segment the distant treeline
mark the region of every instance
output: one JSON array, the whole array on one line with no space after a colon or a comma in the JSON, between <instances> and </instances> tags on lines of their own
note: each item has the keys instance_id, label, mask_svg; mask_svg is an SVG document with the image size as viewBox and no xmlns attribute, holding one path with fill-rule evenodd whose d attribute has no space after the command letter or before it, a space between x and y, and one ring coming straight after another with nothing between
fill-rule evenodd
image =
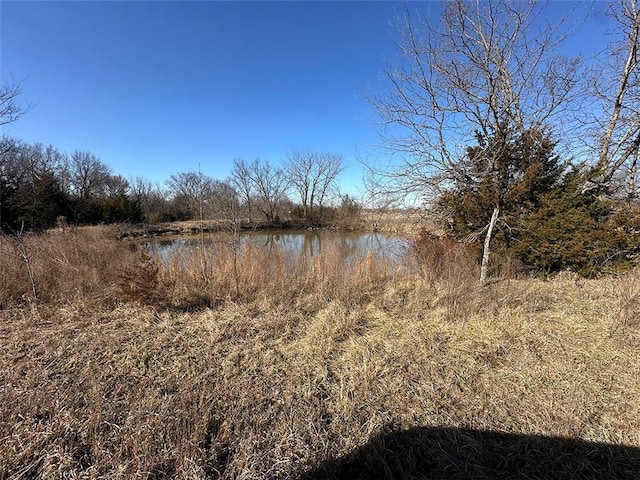
<instances>
[{"instance_id":1,"label":"distant treeline","mask_svg":"<svg viewBox=\"0 0 640 480\"><path fill-rule=\"evenodd\" d=\"M336 179L342 168L340 155L299 152L290 155L283 168L276 168L265 161L236 159L230 176L223 180L214 179L200 172L173 173L165 183L153 183L141 177L129 179L115 173L93 153L77 150L70 154L42 144L27 144L15 139L5 138L0 142L0 229L6 232L25 230L40 230L64 224L82 225L106 223L153 223L186 220L231 219L274 223L293 219L302 224L322 224L357 215L361 207L350 196L337 194Z\"/></svg>"}]
</instances>

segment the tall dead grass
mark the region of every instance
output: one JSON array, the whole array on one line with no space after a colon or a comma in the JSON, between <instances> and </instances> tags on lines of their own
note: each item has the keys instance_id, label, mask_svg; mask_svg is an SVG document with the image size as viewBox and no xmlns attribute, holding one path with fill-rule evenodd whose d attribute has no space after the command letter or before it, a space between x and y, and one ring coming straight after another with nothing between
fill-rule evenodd
<instances>
[{"instance_id":1,"label":"tall dead grass","mask_svg":"<svg viewBox=\"0 0 640 480\"><path fill-rule=\"evenodd\" d=\"M381 284L408 273L406 266L376 257L370 252L364 252L354 259L353 254L339 245L327 246L314 256L303 252L283 249L277 246L245 242L239 249L232 239L181 251L164 258L142 243L130 244L117 240L115 232L106 228L88 228L63 233L56 231L21 238L5 236L0 237L0 282L0 304L5 308L27 304L47 305L77 301L104 302L139 302L161 308L175 308L187 310L218 306L225 302L253 302L257 300L280 305L312 304L323 305L335 299L356 304L366 299L376 291Z\"/></svg>"},{"instance_id":2,"label":"tall dead grass","mask_svg":"<svg viewBox=\"0 0 640 480\"><path fill-rule=\"evenodd\" d=\"M612 301L608 315L611 320L611 334L624 336L629 332L633 332L640 324L640 271L636 269L624 275L611 278L606 290L611 295Z\"/></svg>"},{"instance_id":3,"label":"tall dead grass","mask_svg":"<svg viewBox=\"0 0 640 480\"><path fill-rule=\"evenodd\" d=\"M309 255L303 251L286 250L274 245L263 245L247 242L239 249L233 249L230 243L223 243L177 252L165 261L159 272L160 282L169 288L171 300L175 306L214 306L226 301L239 302L266 302L273 305L323 305L334 300L357 303L367 299L382 284L406 272L407 267L374 257L373 252L365 252L354 260L349 253L338 245L325 246L322 251L314 255Z\"/></svg>"},{"instance_id":4,"label":"tall dead grass","mask_svg":"<svg viewBox=\"0 0 640 480\"><path fill-rule=\"evenodd\" d=\"M21 308L19 291L28 296L30 290L19 254L11 265L22 277L20 289L1 285L13 307L0 313L0 478L107 478L262 479L303 477L317 466L349 454L385 432L424 427L494 431L640 447L640 376L637 357L640 329L631 319L640 315L636 277L592 279L579 284L567 276L548 281L517 279L479 288L452 264L435 273L384 262L371 254L347 263L338 248L310 258L250 244L235 253L224 245L164 260L110 240L100 240L93 231L62 240L58 250L49 245L57 237L45 236L29 245L39 286L53 301L46 303L43 296L37 309ZM77 251L75 268L87 275L83 285L72 277L47 284L38 251L71 271L57 256ZM518 445L504 445L506 453L518 460ZM63 301L65 289L75 284L74 299ZM97 246L106 253L101 259L86 256ZM453 299L465 314L454 319ZM408 452L397 451L395 461L406 461ZM425 456L440 443L423 445ZM112 271L97 272L101 262ZM455 458L465 455L463 444Z\"/></svg>"},{"instance_id":5,"label":"tall dead grass","mask_svg":"<svg viewBox=\"0 0 640 480\"><path fill-rule=\"evenodd\" d=\"M258 303L227 302L217 308L188 313L135 304L87 308L72 305L0 312L0 380L0 478L249 478L254 479L296 478L323 462L351 453L380 433L427 426L574 438L588 441L640 446L640 380L637 368L638 330L628 328L624 338L610 334L610 319L606 314L613 299L600 282L592 279L579 288L571 280L555 282L528 281L505 307L471 314L466 321L444 321L442 308L420 310L397 300L405 293L389 284L379 296L357 307L335 299L313 312ZM507 292L495 291L495 298L504 298Z\"/></svg>"},{"instance_id":6,"label":"tall dead grass","mask_svg":"<svg viewBox=\"0 0 640 480\"><path fill-rule=\"evenodd\" d=\"M65 232L55 230L35 235L26 234L21 237L0 235L0 306L5 308L26 303L32 304L39 303L48 304L75 301L103 302L116 300L118 293L117 282L118 274L136 261L134 253L115 238L115 232L105 227L91 227Z\"/></svg>"}]
</instances>

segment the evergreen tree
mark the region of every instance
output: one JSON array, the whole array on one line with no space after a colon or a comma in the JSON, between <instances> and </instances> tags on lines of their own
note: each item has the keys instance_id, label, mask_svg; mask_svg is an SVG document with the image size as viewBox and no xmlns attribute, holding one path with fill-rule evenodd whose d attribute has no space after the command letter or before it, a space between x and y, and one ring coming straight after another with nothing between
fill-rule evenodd
<instances>
[{"instance_id":1,"label":"evergreen tree","mask_svg":"<svg viewBox=\"0 0 640 480\"><path fill-rule=\"evenodd\" d=\"M496 225L495 240L498 248L509 249L517 233L519 225L524 217L538 208L541 196L552 190L561 178L566 165L555 152L556 144L543 129L530 129L519 135L504 127L488 138L480 133L476 134L477 144L467 148L465 158L460 161L452 186L442 194L437 203L439 210L445 214L456 238L470 240L480 238L490 221L493 211L497 208L501 214Z\"/></svg>"}]
</instances>

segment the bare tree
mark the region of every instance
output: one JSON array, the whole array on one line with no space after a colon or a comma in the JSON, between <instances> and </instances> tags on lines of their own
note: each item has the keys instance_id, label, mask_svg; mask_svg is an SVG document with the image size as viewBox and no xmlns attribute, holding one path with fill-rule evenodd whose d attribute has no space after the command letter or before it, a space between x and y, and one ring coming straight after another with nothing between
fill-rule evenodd
<instances>
[{"instance_id":1,"label":"bare tree","mask_svg":"<svg viewBox=\"0 0 640 480\"><path fill-rule=\"evenodd\" d=\"M595 84L595 95L601 103L602 109L597 114L602 114L602 118L596 118L592 122L596 130L596 144L599 148L598 158L595 170L597 176L594 183L595 187L603 187L611 192L614 176L619 175L626 185L626 196L633 199L636 195L637 165L640 148L640 59L637 54L640 44L640 4L635 0L617 0L610 4L608 13L616 21L617 29L614 33L614 43L610 46L608 55L598 58L598 70L601 74Z\"/></svg>"},{"instance_id":2,"label":"bare tree","mask_svg":"<svg viewBox=\"0 0 640 480\"><path fill-rule=\"evenodd\" d=\"M287 188L286 179L283 170L272 167L267 161L255 160L251 167L252 175L252 179L257 197L260 201L260 208L268 221L272 222L276 220L279 205L285 197Z\"/></svg>"},{"instance_id":3,"label":"bare tree","mask_svg":"<svg viewBox=\"0 0 640 480\"><path fill-rule=\"evenodd\" d=\"M105 190L106 196L110 197L117 195L125 195L129 193L130 187L129 181L121 175L109 175L105 180Z\"/></svg>"},{"instance_id":4,"label":"bare tree","mask_svg":"<svg viewBox=\"0 0 640 480\"><path fill-rule=\"evenodd\" d=\"M85 200L98 197L103 196L107 193L107 182L111 176L111 172L108 166L92 153L75 150L71 155L68 163L69 185L72 194L80 200Z\"/></svg>"},{"instance_id":5,"label":"bare tree","mask_svg":"<svg viewBox=\"0 0 640 480\"><path fill-rule=\"evenodd\" d=\"M23 197L22 202L27 214L24 218L31 227L42 228L52 225L62 209L65 200L62 187L58 179L67 159L65 155L52 146L45 147L41 144L36 144L31 146L25 145L20 149L17 158L23 171Z\"/></svg>"},{"instance_id":6,"label":"bare tree","mask_svg":"<svg viewBox=\"0 0 640 480\"><path fill-rule=\"evenodd\" d=\"M289 155L284 171L291 188L298 196L302 205L305 219L310 220L315 207L322 207L343 168L341 155L333 153L324 153L318 154L308 151L297 151Z\"/></svg>"},{"instance_id":7,"label":"bare tree","mask_svg":"<svg viewBox=\"0 0 640 480\"><path fill-rule=\"evenodd\" d=\"M200 172L185 172L171 175L167 183L175 204L181 209L192 219L225 219L232 210L235 218L239 210L239 201L237 192L229 183L213 179Z\"/></svg>"},{"instance_id":8,"label":"bare tree","mask_svg":"<svg viewBox=\"0 0 640 480\"><path fill-rule=\"evenodd\" d=\"M65 155L50 146L45 148L42 144L28 145L11 139L6 140L12 144L0 158L0 220L15 229L21 223L29 228L45 228L52 225L57 217L64 208L65 198L59 179L59 172L66 159Z\"/></svg>"},{"instance_id":9,"label":"bare tree","mask_svg":"<svg viewBox=\"0 0 640 480\"><path fill-rule=\"evenodd\" d=\"M257 203L260 210L265 216L268 222L274 221L277 215L278 206L286 196L286 178L283 170L275 168L267 161L256 159L249 163L242 159L235 159L233 169L229 181L235 188L250 216L253 206Z\"/></svg>"},{"instance_id":10,"label":"bare tree","mask_svg":"<svg viewBox=\"0 0 640 480\"><path fill-rule=\"evenodd\" d=\"M0 87L0 126L6 125L15 121L24 113L25 109L18 101L21 92L21 88L20 84L6 85ZM16 140L7 137L3 135L0 141L0 229L2 226L2 214L6 182L4 178L5 174L4 157L14 149L15 149L18 143Z\"/></svg>"},{"instance_id":11,"label":"bare tree","mask_svg":"<svg viewBox=\"0 0 640 480\"><path fill-rule=\"evenodd\" d=\"M164 220L170 216L169 207L167 199L167 195L160 184L155 184L142 177L137 177L129 180L129 191L133 201L137 203L145 220L151 222Z\"/></svg>"},{"instance_id":12,"label":"bare tree","mask_svg":"<svg viewBox=\"0 0 640 480\"><path fill-rule=\"evenodd\" d=\"M199 172L184 172L186 173L171 174L167 181L167 185L172 196L174 203L188 215L191 219L198 218L199 212L201 213L204 198L204 194L208 184L213 180Z\"/></svg>"},{"instance_id":13,"label":"bare tree","mask_svg":"<svg viewBox=\"0 0 640 480\"><path fill-rule=\"evenodd\" d=\"M237 192L229 182L212 179L206 183L204 193L204 202L206 207L206 211L210 218L216 218L224 220L231 220L241 222L240 216L241 212L239 196Z\"/></svg>"},{"instance_id":14,"label":"bare tree","mask_svg":"<svg viewBox=\"0 0 640 480\"><path fill-rule=\"evenodd\" d=\"M540 16L542 9L537 3L502 0L468 2L461 0L444 3L440 24L433 24L423 17L413 18L408 10L400 21L402 38L400 46L404 61L399 67L386 69L391 91L371 101L383 120L382 138L401 160L385 169L369 168L376 178L378 187L394 193L421 195L428 203L465 174L461 160L465 158L467 147L476 143L478 136L487 139L503 139L503 143L492 141L492 148L483 150L484 160L489 166L503 155L514 136L522 136L532 129L555 127L557 134L561 132L562 121L579 92L575 88L579 78L580 61L552 54L564 37L562 27L542 22ZM481 281L486 279L491 237L500 215L500 206L496 204L486 214L485 236Z\"/></svg>"},{"instance_id":15,"label":"bare tree","mask_svg":"<svg viewBox=\"0 0 640 480\"><path fill-rule=\"evenodd\" d=\"M233 159L233 168L230 176L229 181L237 192L244 206L251 223L252 204L252 200L255 193L255 184L253 180L252 170L252 166L248 164L246 160L239 158ZM254 164L258 161L255 159Z\"/></svg>"}]
</instances>

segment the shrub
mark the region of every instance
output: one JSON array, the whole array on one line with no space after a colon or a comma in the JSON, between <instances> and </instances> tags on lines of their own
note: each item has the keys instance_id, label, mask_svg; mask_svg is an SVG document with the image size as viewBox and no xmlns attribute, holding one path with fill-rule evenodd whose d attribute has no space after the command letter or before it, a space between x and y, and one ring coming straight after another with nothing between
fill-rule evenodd
<instances>
[{"instance_id":1,"label":"shrub","mask_svg":"<svg viewBox=\"0 0 640 480\"><path fill-rule=\"evenodd\" d=\"M569 175L563 185L542 197L539 208L523 218L517 230L516 239L511 250L529 270L547 274L564 270L570 270L584 276L593 276L606 269L625 269L632 265L640 249L640 208L636 206L623 206L580 192L581 183L579 174L574 173Z\"/></svg>"}]
</instances>

